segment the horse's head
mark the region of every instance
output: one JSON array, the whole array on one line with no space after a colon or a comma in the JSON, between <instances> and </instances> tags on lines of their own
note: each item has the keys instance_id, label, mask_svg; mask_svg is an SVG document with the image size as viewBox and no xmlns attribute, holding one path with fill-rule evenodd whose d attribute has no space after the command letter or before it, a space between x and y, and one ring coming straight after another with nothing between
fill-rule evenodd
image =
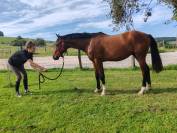
<instances>
[{"instance_id":1,"label":"horse's head","mask_svg":"<svg viewBox=\"0 0 177 133\"><path fill-rule=\"evenodd\" d=\"M55 35L57 35L57 39L55 44L56 46L55 50L53 54L53 58L54 60L58 60L60 58L58 57L63 57L63 53L65 53L67 49L65 48L64 39L62 38L63 37L58 34Z\"/></svg>"}]
</instances>

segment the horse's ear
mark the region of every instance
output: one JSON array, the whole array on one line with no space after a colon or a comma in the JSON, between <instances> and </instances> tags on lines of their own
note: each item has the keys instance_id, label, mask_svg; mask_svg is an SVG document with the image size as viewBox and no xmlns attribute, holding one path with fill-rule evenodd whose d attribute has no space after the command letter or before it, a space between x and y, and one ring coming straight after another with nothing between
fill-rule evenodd
<instances>
[{"instance_id":1,"label":"horse's ear","mask_svg":"<svg viewBox=\"0 0 177 133\"><path fill-rule=\"evenodd\" d=\"M58 34L56 34L57 38L61 38L62 37Z\"/></svg>"}]
</instances>

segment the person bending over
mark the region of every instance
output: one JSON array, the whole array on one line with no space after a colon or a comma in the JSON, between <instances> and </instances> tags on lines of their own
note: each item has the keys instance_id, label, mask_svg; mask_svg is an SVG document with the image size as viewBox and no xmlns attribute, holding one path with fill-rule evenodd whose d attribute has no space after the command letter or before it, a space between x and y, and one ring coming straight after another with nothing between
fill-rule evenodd
<instances>
[{"instance_id":1,"label":"person bending over","mask_svg":"<svg viewBox=\"0 0 177 133\"><path fill-rule=\"evenodd\" d=\"M24 67L24 63L27 62L29 62L30 66L34 69L38 71L45 71L47 70L43 67L33 62L33 55L35 51L36 46L35 45L32 41L28 41L25 45L25 49L24 50L15 52L8 60L8 66L15 74L17 78L15 86L16 94L19 97L21 97L21 95L19 91L20 82L22 78L21 74L22 76L23 74L23 81L25 93L26 95L29 91L30 92L28 88L28 78L27 73Z\"/></svg>"}]
</instances>

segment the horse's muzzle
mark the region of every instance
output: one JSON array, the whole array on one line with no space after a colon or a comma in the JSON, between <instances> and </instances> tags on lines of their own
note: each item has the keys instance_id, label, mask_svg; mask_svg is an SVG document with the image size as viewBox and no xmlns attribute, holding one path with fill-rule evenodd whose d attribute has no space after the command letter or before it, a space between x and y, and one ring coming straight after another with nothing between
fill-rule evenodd
<instances>
[{"instance_id":1,"label":"horse's muzzle","mask_svg":"<svg viewBox=\"0 0 177 133\"><path fill-rule=\"evenodd\" d=\"M55 60L58 60L60 58L57 56L53 56L54 61Z\"/></svg>"}]
</instances>

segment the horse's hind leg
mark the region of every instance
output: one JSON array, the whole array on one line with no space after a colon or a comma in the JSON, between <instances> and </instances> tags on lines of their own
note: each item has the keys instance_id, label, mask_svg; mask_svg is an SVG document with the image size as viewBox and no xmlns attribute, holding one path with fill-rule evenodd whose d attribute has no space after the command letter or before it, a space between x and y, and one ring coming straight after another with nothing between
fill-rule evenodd
<instances>
[{"instance_id":1,"label":"horse's hind leg","mask_svg":"<svg viewBox=\"0 0 177 133\"><path fill-rule=\"evenodd\" d=\"M98 90L101 90L100 87L100 79L102 82L102 90L101 95L102 96L104 96L106 93L105 80L105 76L103 67L103 63L100 61L96 59L95 58L94 63L95 71L97 83L97 90L96 88L95 92L98 92Z\"/></svg>"},{"instance_id":2,"label":"horse's hind leg","mask_svg":"<svg viewBox=\"0 0 177 133\"><path fill-rule=\"evenodd\" d=\"M142 86L140 91L137 93L141 95L141 94L145 94L143 93L148 90L148 86L152 85L151 84L150 73L148 65L146 63L145 58L140 58L142 59L137 59L139 63L142 73L143 78L142 82Z\"/></svg>"},{"instance_id":3,"label":"horse's hind leg","mask_svg":"<svg viewBox=\"0 0 177 133\"><path fill-rule=\"evenodd\" d=\"M102 82L102 91L101 96L104 96L106 93L105 80L105 76L104 72L103 63L101 62L99 67L100 69L100 75L99 75Z\"/></svg>"},{"instance_id":4,"label":"horse's hind leg","mask_svg":"<svg viewBox=\"0 0 177 133\"><path fill-rule=\"evenodd\" d=\"M146 90L149 90L151 87L151 83L150 70L147 64L146 65L146 71L147 79Z\"/></svg>"}]
</instances>

